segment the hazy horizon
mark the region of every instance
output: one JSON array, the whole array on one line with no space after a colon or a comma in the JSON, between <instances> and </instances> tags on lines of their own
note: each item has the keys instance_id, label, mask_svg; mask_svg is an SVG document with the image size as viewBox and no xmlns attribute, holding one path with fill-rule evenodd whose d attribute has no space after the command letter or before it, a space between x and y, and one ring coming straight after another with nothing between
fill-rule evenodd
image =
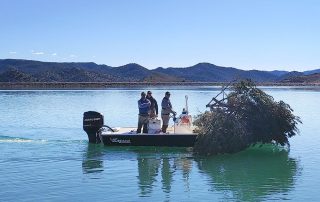
<instances>
[{"instance_id":1,"label":"hazy horizon","mask_svg":"<svg viewBox=\"0 0 320 202\"><path fill-rule=\"evenodd\" d=\"M138 0L134 1L128 0L91 1L79 0L61 1L63 0L51 1L32 0L24 1L13 0L0 2L0 22L3 30L0 34L1 43L0 50L0 58L17 58L50 62L92 62L114 66L119 66L130 63L136 63L153 70L158 67L183 67L192 66L198 63L207 62L218 66L233 67L245 70L263 70L306 71L320 68L318 55L320 51L320 31L319 14L320 2L313 0L299 1L285 0L281 1L273 0L245 0L239 1L233 0L225 1L203 0L196 1L188 0L166 0L158 1Z\"/></svg>"}]
</instances>

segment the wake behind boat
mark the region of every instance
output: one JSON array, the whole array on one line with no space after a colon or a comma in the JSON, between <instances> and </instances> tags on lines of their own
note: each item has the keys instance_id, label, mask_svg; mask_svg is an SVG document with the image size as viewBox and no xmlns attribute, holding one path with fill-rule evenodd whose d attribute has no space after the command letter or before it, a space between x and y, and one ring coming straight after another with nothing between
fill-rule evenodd
<instances>
[{"instance_id":1,"label":"wake behind boat","mask_svg":"<svg viewBox=\"0 0 320 202\"><path fill-rule=\"evenodd\" d=\"M88 136L90 144L91 143L97 144L102 143L105 145L118 146L157 146L180 147L190 147L194 146L197 136L194 132L194 128L192 124L192 116L188 114L187 107L187 95L186 98L186 107L178 118L174 118L174 122L173 126L169 127L166 133L161 133L161 121L156 118L149 119L148 129L148 133L137 133L137 128L131 127L121 127L113 128L108 126L104 124L104 117L101 113L93 111L89 111L84 113L83 120L83 128L86 132Z\"/></svg>"}]
</instances>

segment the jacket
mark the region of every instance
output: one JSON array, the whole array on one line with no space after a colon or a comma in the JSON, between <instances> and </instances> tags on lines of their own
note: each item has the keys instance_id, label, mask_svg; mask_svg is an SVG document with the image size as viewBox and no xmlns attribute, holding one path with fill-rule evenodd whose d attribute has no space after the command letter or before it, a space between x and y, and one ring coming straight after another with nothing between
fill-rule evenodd
<instances>
[{"instance_id":1,"label":"jacket","mask_svg":"<svg viewBox=\"0 0 320 202\"><path fill-rule=\"evenodd\" d=\"M164 115L169 115L170 113L174 113L174 111L172 109L172 105L169 98L165 97L164 97L161 104L162 108L161 114Z\"/></svg>"},{"instance_id":2,"label":"jacket","mask_svg":"<svg viewBox=\"0 0 320 202\"><path fill-rule=\"evenodd\" d=\"M144 115L144 116L148 115L149 109L150 111L151 102L147 99L142 99L142 98L139 100L138 101L139 115Z\"/></svg>"},{"instance_id":3,"label":"jacket","mask_svg":"<svg viewBox=\"0 0 320 202\"><path fill-rule=\"evenodd\" d=\"M156 114L158 114L158 105L156 100L151 96L152 97L147 97L147 98L151 103L150 109L153 110L155 110Z\"/></svg>"}]
</instances>

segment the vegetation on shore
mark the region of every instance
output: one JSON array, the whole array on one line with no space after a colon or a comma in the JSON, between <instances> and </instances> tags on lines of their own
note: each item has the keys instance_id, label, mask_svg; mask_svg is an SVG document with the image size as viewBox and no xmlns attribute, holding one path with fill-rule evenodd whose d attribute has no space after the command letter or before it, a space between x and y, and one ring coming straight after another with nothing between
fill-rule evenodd
<instances>
[{"instance_id":1,"label":"vegetation on shore","mask_svg":"<svg viewBox=\"0 0 320 202\"><path fill-rule=\"evenodd\" d=\"M250 79L256 82L269 82L282 84L280 83L315 84L320 84L320 74L313 74L320 72L320 69L302 72L292 71L277 71L243 70L235 68L219 66L208 63L199 63L192 66L175 68L171 67L165 68L160 67L155 69L149 69L138 64L132 63L117 67L113 67L106 65L101 65L90 62L74 62L70 63L46 62L28 60L10 59L0 59L0 82L5 82L9 83L14 82L28 83L33 82L45 83L52 82L79 82L77 83L86 82L179 82L228 82L235 79Z\"/></svg>"},{"instance_id":2,"label":"vegetation on shore","mask_svg":"<svg viewBox=\"0 0 320 202\"><path fill-rule=\"evenodd\" d=\"M0 90L17 90L22 89L20 90L28 89L26 90L51 89L97 89L120 88L129 88L146 87L166 86L170 87L175 86L183 86L187 87L194 86L212 86L219 87L223 86L227 84L226 82L159 82L153 81L155 82L0 82ZM260 86L282 86L305 87L316 87L320 86L320 83L307 84L291 83L275 83L266 82L257 84Z\"/></svg>"},{"instance_id":3,"label":"vegetation on shore","mask_svg":"<svg viewBox=\"0 0 320 202\"><path fill-rule=\"evenodd\" d=\"M298 123L302 123L299 117L293 114L293 110L289 105L282 101L275 101L272 96L268 95L260 89L250 80L245 80L233 84L224 88L207 106L210 107L210 110L198 115L194 123L198 128L199 135L194 148L195 153L207 155L227 153L234 153L245 149L257 143L274 143L282 145L289 145L289 138L295 135L299 132L297 126ZM223 97L219 101L218 98L219 95ZM227 95L225 91L230 91Z\"/></svg>"}]
</instances>

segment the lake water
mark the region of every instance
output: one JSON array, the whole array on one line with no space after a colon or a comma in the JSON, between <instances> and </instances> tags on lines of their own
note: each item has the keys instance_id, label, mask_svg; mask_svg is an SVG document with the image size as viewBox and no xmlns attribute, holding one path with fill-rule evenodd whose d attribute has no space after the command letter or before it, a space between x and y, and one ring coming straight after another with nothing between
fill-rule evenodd
<instances>
[{"instance_id":1,"label":"lake water","mask_svg":"<svg viewBox=\"0 0 320 202\"><path fill-rule=\"evenodd\" d=\"M299 126L301 135L291 138L290 151L270 146L249 149L236 154L207 157L194 156L189 148L129 147L105 147L101 145L90 145L82 128L83 111L93 110L104 113L106 124L112 126L137 126L137 103L141 89L80 90L24 91L0 91L0 201L198 201L267 201L271 200L320 201L319 189L320 177L320 125L319 88L262 88L277 100L283 100L292 106L295 114L301 117L303 124ZM219 88L209 87L170 87L171 99L175 111L180 112L184 106L184 96L189 95L189 110L193 115L206 110L205 105L219 92ZM151 88L159 104L167 88Z\"/></svg>"}]
</instances>

